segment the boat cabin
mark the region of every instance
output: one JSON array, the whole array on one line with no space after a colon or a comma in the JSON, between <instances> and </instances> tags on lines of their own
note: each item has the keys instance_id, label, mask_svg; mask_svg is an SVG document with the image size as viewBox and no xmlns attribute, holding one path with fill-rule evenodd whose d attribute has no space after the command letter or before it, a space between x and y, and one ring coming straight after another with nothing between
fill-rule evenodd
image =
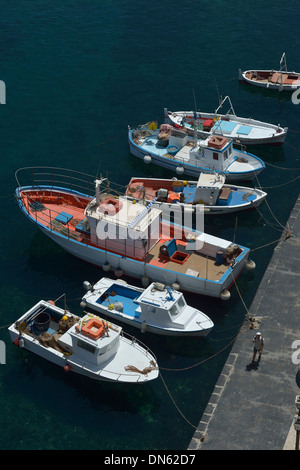
<instances>
[{"instance_id":1,"label":"boat cabin","mask_svg":"<svg viewBox=\"0 0 300 470\"><path fill-rule=\"evenodd\" d=\"M157 209L152 205L156 200L151 201L146 207L142 204L135 201L131 201L124 197L115 198L106 196L103 198L97 196L88 204L85 210L85 215L89 224L91 241L103 249L137 259L142 259L149 250L157 243L160 238L161 228L161 210Z\"/></svg>"},{"instance_id":2,"label":"boat cabin","mask_svg":"<svg viewBox=\"0 0 300 470\"><path fill-rule=\"evenodd\" d=\"M182 293L174 290L167 286L161 283L155 282L150 285L136 300L140 307L142 312L147 312L147 320L150 324L152 321L158 324L162 322L171 326L175 319L181 315L187 306L185 299Z\"/></svg>"},{"instance_id":3,"label":"boat cabin","mask_svg":"<svg viewBox=\"0 0 300 470\"><path fill-rule=\"evenodd\" d=\"M176 156L176 160L190 163L191 165L202 166L206 166L217 171L223 171L228 165L231 160L232 162L232 154L233 150L232 141L222 136L213 135L203 140L193 140L184 132L177 130L172 130L172 131L169 137L169 145L167 148L167 152L172 156Z\"/></svg>"},{"instance_id":4,"label":"boat cabin","mask_svg":"<svg viewBox=\"0 0 300 470\"><path fill-rule=\"evenodd\" d=\"M222 197L222 188L225 182L225 177L222 175L214 173L210 174L201 173L196 186L196 189L193 195L193 199L192 203L195 204L199 203L204 204L211 205L209 206L217 205L218 196Z\"/></svg>"},{"instance_id":5,"label":"boat cabin","mask_svg":"<svg viewBox=\"0 0 300 470\"><path fill-rule=\"evenodd\" d=\"M79 322L71 327L65 334L61 336L58 342L66 351L70 351L75 356L76 354L76 361L82 361L82 363L86 363L98 365L111 359L117 351L119 344L121 328L109 329L109 334L105 326L105 322L95 315L87 314Z\"/></svg>"}]
</instances>

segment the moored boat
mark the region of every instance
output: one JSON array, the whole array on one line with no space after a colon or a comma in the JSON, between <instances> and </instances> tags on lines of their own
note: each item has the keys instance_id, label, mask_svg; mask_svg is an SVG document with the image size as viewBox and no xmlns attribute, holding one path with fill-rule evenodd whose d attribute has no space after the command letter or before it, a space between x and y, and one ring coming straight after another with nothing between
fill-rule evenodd
<instances>
[{"instance_id":1,"label":"moored boat","mask_svg":"<svg viewBox=\"0 0 300 470\"><path fill-rule=\"evenodd\" d=\"M214 325L211 319L201 311L187 304L182 293L160 283L155 282L151 284L145 289L130 285L121 280L114 280L107 278L102 278L96 284L92 285L88 282L83 283L88 291L82 298L82 307L91 309L101 315L106 315L116 321L131 325L141 330L161 335L182 336L205 336L210 332Z\"/></svg>"},{"instance_id":2,"label":"moored boat","mask_svg":"<svg viewBox=\"0 0 300 470\"><path fill-rule=\"evenodd\" d=\"M209 113L197 111L181 111L171 112L164 108L164 114L165 122L180 128L185 128L189 135L193 135L196 126L198 137L203 139L213 135L219 135L231 139L235 142L245 145L270 144L275 145L282 145L286 137L288 131L287 127L281 127L280 124L276 125L245 117L240 117L236 115L229 96L226 96L214 113ZM228 111L222 115L220 110L227 99L230 105Z\"/></svg>"},{"instance_id":3,"label":"moored boat","mask_svg":"<svg viewBox=\"0 0 300 470\"><path fill-rule=\"evenodd\" d=\"M7 329L14 344L39 356L63 368L67 372L73 372L96 380L103 381L126 383L143 383L157 378L159 372L155 356L137 340L124 333L121 327L108 322L93 314L87 313L81 318L57 306L51 301L40 300L37 304L32 307Z\"/></svg>"},{"instance_id":4,"label":"moored boat","mask_svg":"<svg viewBox=\"0 0 300 470\"><path fill-rule=\"evenodd\" d=\"M225 175L226 181L253 180L265 167L264 162L258 157L244 150L240 150L233 147L233 140L228 139L223 136L212 135L202 140L197 138L196 133L194 137L188 136L186 131L167 124L163 124L158 128L153 130L152 122L133 129L129 128L128 135L129 146L131 153L141 159L146 163L152 163L168 169L180 175L185 174L198 178L200 173L209 173L214 172Z\"/></svg>"},{"instance_id":5,"label":"moored boat","mask_svg":"<svg viewBox=\"0 0 300 470\"><path fill-rule=\"evenodd\" d=\"M284 52L281 58L279 70L249 70L243 71L239 68L239 80L255 86L270 89L281 91L294 91L300 87L300 73L292 71L292 72L287 70L286 58L286 54Z\"/></svg>"},{"instance_id":6,"label":"moored boat","mask_svg":"<svg viewBox=\"0 0 300 470\"><path fill-rule=\"evenodd\" d=\"M161 218L161 210L154 206L155 200L146 206L140 202L132 201L125 197L114 197L104 183L104 189L99 189L104 179L96 180L94 192L91 188L91 177L71 170L26 168L33 180L32 185L20 186L20 170L15 173L19 187L16 190L16 196L20 209L36 226L68 252L83 260L102 267L104 271L113 270L118 278L122 274L141 279L144 286L153 281L161 282L171 286L175 283L184 291L227 299L230 295L228 290L245 267L250 268L252 263L248 260L249 249L243 246L203 232L203 225L196 219L196 226L202 225L202 229L195 229L185 226L184 221L177 225ZM88 186L93 195L82 192L84 176L88 177ZM59 186L54 185L59 177ZM80 190L76 190L76 180ZM47 175L50 181L46 185ZM64 173L65 181L61 181Z\"/></svg>"},{"instance_id":7,"label":"moored boat","mask_svg":"<svg viewBox=\"0 0 300 470\"><path fill-rule=\"evenodd\" d=\"M221 215L254 208L259 206L268 194L260 189L226 184L224 175L214 173L210 174L201 173L199 177L198 181L191 181L172 179L163 179L136 177L131 178L126 190L125 195L133 199L144 200L149 203L155 199L155 205L163 211L172 209L176 206L185 209L196 211L197 206L203 205L204 215Z\"/></svg>"}]
</instances>

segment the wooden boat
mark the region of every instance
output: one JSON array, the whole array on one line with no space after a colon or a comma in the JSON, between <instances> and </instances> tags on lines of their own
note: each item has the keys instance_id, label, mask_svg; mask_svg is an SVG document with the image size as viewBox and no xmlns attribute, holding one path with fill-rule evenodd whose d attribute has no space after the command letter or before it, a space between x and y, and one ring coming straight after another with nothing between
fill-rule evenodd
<instances>
[{"instance_id":1,"label":"wooden boat","mask_svg":"<svg viewBox=\"0 0 300 470\"><path fill-rule=\"evenodd\" d=\"M157 378L159 373L156 359L153 354L140 343L129 335L125 336L121 327L108 322L93 314L85 314L82 318L56 306L52 301L41 300L19 318L15 323L8 328L11 339L14 344L39 356L63 368L66 372L70 371L96 380L103 381L126 383L144 383Z\"/></svg>"},{"instance_id":2,"label":"wooden boat","mask_svg":"<svg viewBox=\"0 0 300 470\"><path fill-rule=\"evenodd\" d=\"M152 283L145 289L130 285L121 280L114 280L107 278L103 278L93 285L86 281L84 284L88 292L82 297L82 307L91 309L101 315L106 315L116 321L131 325L139 329L143 332L147 331L153 333L161 335L182 336L205 336L210 332L214 325L210 318L202 312L188 305L182 293L169 287L157 282Z\"/></svg>"},{"instance_id":3,"label":"wooden boat","mask_svg":"<svg viewBox=\"0 0 300 470\"><path fill-rule=\"evenodd\" d=\"M233 141L221 136L213 135L202 140L197 138L197 134L192 139L184 130L180 130L168 124L163 124L157 129L154 130L151 122L134 129L129 128L128 135L129 147L132 154L143 160L146 164L152 163L168 169L179 174L184 173L193 177L198 178L201 173L209 173L214 172L225 175L227 181L252 180L265 168L264 162L259 158L243 150L239 150L233 147Z\"/></svg>"},{"instance_id":4,"label":"wooden boat","mask_svg":"<svg viewBox=\"0 0 300 470\"><path fill-rule=\"evenodd\" d=\"M300 87L300 72L291 72L287 70L286 55L284 52L281 58L279 70L250 70L242 71L239 68L239 80L255 86L276 90L283 91L294 91Z\"/></svg>"},{"instance_id":5,"label":"wooden boat","mask_svg":"<svg viewBox=\"0 0 300 470\"><path fill-rule=\"evenodd\" d=\"M175 205L183 209L191 210L195 213L197 206L203 205L204 215L221 215L254 208L260 205L267 195L264 191L247 187L225 184L225 176L213 173L209 174L201 173L199 177L198 181L191 181L172 179L163 179L132 177L127 187L125 194L128 197L133 199L144 200L148 203L155 199L155 203L162 211L167 210L174 209Z\"/></svg>"},{"instance_id":6,"label":"wooden boat","mask_svg":"<svg viewBox=\"0 0 300 470\"><path fill-rule=\"evenodd\" d=\"M279 124L275 125L248 118L241 117L237 116L234 110L229 96L226 96L214 113L210 113L187 111L181 111L171 112L164 108L164 114L165 122L180 128L184 127L187 131L189 135L193 135L196 126L198 138L204 139L212 135L219 135L231 139L235 142L241 143L245 145L270 144L275 145L282 145L286 137L288 131L288 127L282 128ZM228 110L225 114L220 114L220 110L228 99L230 106Z\"/></svg>"},{"instance_id":7,"label":"wooden boat","mask_svg":"<svg viewBox=\"0 0 300 470\"><path fill-rule=\"evenodd\" d=\"M181 290L226 299L231 295L228 290L244 268L251 268L252 262L248 259L249 249L243 246L203 232L202 220L196 219L196 230L186 227L183 220L179 225L162 219L160 210L154 207L155 200L146 206L140 202L132 201L125 197L114 197L106 187L101 189L104 179L96 179L94 192L91 187L92 176L68 170L54 168L28 168L16 172L16 178L19 186L16 190L16 196L20 209L36 226L68 252L83 260L102 267L104 271L112 270L118 278L123 274L141 279L145 288L151 282L156 281L172 286L177 285ZM21 186L19 179L24 173L33 178L32 185ZM216 260L220 251L222 255L221 262ZM85 176L87 189L83 192Z\"/></svg>"}]
</instances>

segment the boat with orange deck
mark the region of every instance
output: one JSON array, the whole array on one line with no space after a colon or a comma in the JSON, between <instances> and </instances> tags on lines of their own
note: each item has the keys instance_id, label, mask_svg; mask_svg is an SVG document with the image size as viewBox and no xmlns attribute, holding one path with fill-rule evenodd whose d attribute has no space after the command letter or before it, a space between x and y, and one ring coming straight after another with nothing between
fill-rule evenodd
<instances>
[{"instance_id":1,"label":"boat with orange deck","mask_svg":"<svg viewBox=\"0 0 300 470\"><path fill-rule=\"evenodd\" d=\"M294 91L300 88L300 73L293 71L288 71L287 66L286 57L286 53L284 52L280 60L279 70L268 70L254 69L243 71L239 68L239 80L252 85L259 87L273 90L284 91Z\"/></svg>"},{"instance_id":2,"label":"boat with orange deck","mask_svg":"<svg viewBox=\"0 0 300 470\"><path fill-rule=\"evenodd\" d=\"M19 207L28 219L65 250L81 259L101 267L105 271L112 270L118 278L122 274L141 279L144 288L151 282L156 281L186 291L226 299L230 297L229 288L245 268L252 268L254 264L248 260L249 249L236 243L203 232L203 215L200 210L196 219L196 229L192 229L186 221L189 215L184 213L180 222L173 223L162 217L162 211L155 206L155 199L146 205L141 201L130 200L125 196L114 196L105 178L98 179L86 174L59 168L35 168L19 169L16 173L17 185L16 196ZM21 186L20 179L25 173L33 179L31 185ZM87 187L83 191L84 181Z\"/></svg>"},{"instance_id":3,"label":"boat with orange deck","mask_svg":"<svg viewBox=\"0 0 300 470\"><path fill-rule=\"evenodd\" d=\"M177 180L177 178L170 179L166 179L135 177L131 178L124 195L132 199L143 199L148 203L156 199L156 206L163 210L173 210L175 206L187 210L191 210L195 213L199 205L203 205L204 215L219 215L248 210L257 207L263 202L267 195L264 191L256 188L225 184L225 176L214 173L209 174L201 173L197 181Z\"/></svg>"}]
</instances>

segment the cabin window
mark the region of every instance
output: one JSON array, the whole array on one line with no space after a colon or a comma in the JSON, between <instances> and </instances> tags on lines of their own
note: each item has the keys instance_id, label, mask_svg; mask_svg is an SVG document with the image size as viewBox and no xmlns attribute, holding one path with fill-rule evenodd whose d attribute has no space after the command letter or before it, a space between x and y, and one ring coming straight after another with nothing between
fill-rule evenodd
<instances>
[{"instance_id":1,"label":"cabin window","mask_svg":"<svg viewBox=\"0 0 300 470\"><path fill-rule=\"evenodd\" d=\"M232 146L231 144L228 150L229 154L230 156L232 152Z\"/></svg>"},{"instance_id":2,"label":"cabin window","mask_svg":"<svg viewBox=\"0 0 300 470\"><path fill-rule=\"evenodd\" d=\"M218 153L214 152L213 153L213 158L214 160L218 160Z\"/></svg>"},{"instance_id":3,"label":"cabin window","mask_svg":"<svg viewBox=\"0 0 300 470\"><path fill-rule=\"evenodd\" d=\"M224 159L225 161L228 157L228 153L227 149L224 153Z\"/></svg>"},{"instance_id":4,"label":"cabin window","mask_svg":"<svg viewBox=\"0 0 300 470\"><path fill-rule=\"evenodd\" d=\"M170 310L170 315L172 316L176 316L178 313L177 307L175 304Z\"/></svg>"},{"instance_id":5,"label":"cabin window","mask_svg":"<svg viewBox=\"0 0 300 470\"><path fill-rule=\"evenodd\" d=\"M84 341L80 340L78 340L78 347L79 347L86 350L87 351L91 352L93 354L95 353L96 349L94 346Z\"/></svg>"},{"instance_id":6,"label":"cabin window","mask_svg":"<svg viewBox=\"0 0 300 470\"><path fill-rule=\"evenodd\" d=\"M178 301L178 305L180 312L185 306L185 301L183 297L180 297Z\"/></svg>"}]
</instances>

